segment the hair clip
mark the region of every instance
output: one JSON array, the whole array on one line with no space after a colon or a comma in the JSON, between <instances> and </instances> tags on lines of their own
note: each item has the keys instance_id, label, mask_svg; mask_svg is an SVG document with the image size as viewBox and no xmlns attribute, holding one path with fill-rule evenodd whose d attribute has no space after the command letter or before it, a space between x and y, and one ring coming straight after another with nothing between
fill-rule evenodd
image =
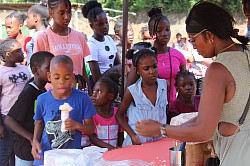
<instances>
[{"instance_id":1,"label":"hair clip","mask_svg":"<svg viewBox=\"0 0 250 166\"><path fill-rule=\"evenodd\" d=\"M147 48L151 51L155 53L155 50L152 49L152 47Z\"/></svg>"},{"instance_id":2,"label":"hair clip","mask_svg":"<svg viewBox=\"0 0 250 166\"><path fill-rule=\"evenodd\" d=\"M134 56L138 51L139 53L139 49L138 49L134 51L133 54Z\"/></svg>"},{"instance_id":3,"label":"hair clip","mask_svg":"<svg viewBox=\"0 0 250 166\"><path fill-rule=\"evenodd\" d=\"M156 40L156 34L154 34L152 38L154 39L152 40Z\"/></svg>"}]
</instances>

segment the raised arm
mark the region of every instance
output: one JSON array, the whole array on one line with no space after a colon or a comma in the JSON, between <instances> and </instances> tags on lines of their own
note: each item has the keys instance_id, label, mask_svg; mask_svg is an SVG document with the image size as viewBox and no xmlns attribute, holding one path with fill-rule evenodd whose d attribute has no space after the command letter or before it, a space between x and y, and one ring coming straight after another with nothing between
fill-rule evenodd
<instances>
[{"instance_id":1,"label":"raised arm","mask_svg":"<svg viewBox=\"0 0 250 166\"><path fill-rule=\"evenodd\" d=\"M129 125L125 117L125 115L130 104L133 100L133 98L129 90L127 89L125 92L124 97L120 105L116 114L116 118L119 124L127 133L130 137L132 141L133 144L140 144L139 138L138 137L135 132Z\"/></svg>"}]
</instances>

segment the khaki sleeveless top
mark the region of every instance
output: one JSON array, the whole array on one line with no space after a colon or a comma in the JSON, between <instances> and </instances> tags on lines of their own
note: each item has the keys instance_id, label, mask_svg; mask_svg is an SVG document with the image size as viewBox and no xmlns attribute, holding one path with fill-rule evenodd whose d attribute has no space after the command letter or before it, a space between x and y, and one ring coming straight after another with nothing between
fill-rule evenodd
<instances>
[{"instance_id":1,"label":"khaki sleeveless top","mask_svg":"<svg viewBox=\"0 0 250 166\"><path fill-rule=\"evenodd\" d=\"M220 121L228 122L236 125L243 112L247 102L250 90L250 74L248 62L249 56L249 52L246 50L243 52L238 51L226 52L219 54L214 62L220 63L226 67L231 74L234 79L236 87L236 90L234 96L230 102L224 104L222 113L220 119ZM249 112L246 117L246 118L244 122L243 129L246 127L246 128L250 128L250 112Z\"/></svg>"}]
</instances>

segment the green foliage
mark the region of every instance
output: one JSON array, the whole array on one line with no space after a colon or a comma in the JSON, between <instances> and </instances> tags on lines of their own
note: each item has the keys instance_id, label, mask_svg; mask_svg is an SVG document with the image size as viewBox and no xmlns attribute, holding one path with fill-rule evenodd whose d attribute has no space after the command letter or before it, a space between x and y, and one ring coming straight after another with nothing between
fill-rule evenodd
<instances>
[{"instance_id":1,"label":"green foliage","mask_svg":"<svg viewBox=\"0 0 250 166\"><path fill-rule=\"evenodd\" d=\"M128 0L129 7L129 11L134 12L147 11L153 7L160 7L162 8L164 12L187 12L192 6L193 5L199 1L200 0ZM241 11L241 1L239 0L209 0L207 1L218 3L218 4L223 6L229 10L227 11L234 12ZM122 10L123 4L123 0L97 0L101 3L102 3L103 7L108 8L119 10ZM0 0L0 2L39 2L39 0ZM72 3L84 3L88 1L89 0L71 0ZM110 15L114 16L116 14L114 13L110 13Z\"/></svg>"}]
</instances>

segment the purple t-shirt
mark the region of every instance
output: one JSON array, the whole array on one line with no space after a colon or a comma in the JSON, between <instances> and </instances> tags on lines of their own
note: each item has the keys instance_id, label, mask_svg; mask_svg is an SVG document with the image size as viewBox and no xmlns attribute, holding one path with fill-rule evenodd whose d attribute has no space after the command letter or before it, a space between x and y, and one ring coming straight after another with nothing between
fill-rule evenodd
<instances>
[{"instance_id":1,"label":"purple t-shirt","mask_svg":"<svg viewBox=\"0 0 250 166\"><path fill-rule=\"evenodd\" d=\"M159 78L164 79L166 79L170 84L171 82L170 89L170 99L168 99L169 103L173 102L176 98L176 90L174 85L175 83L175 76L180 70L180 66L184 65L186 64L186 60L183 54L177 50L173 48L170 48L170 57L168 53L162 54L158 54L157 58L158 62L158 70ZM172 63L170 65L170 58ZM172 66L171 68L169 67Z\"/></svg>"}]
</instances>

